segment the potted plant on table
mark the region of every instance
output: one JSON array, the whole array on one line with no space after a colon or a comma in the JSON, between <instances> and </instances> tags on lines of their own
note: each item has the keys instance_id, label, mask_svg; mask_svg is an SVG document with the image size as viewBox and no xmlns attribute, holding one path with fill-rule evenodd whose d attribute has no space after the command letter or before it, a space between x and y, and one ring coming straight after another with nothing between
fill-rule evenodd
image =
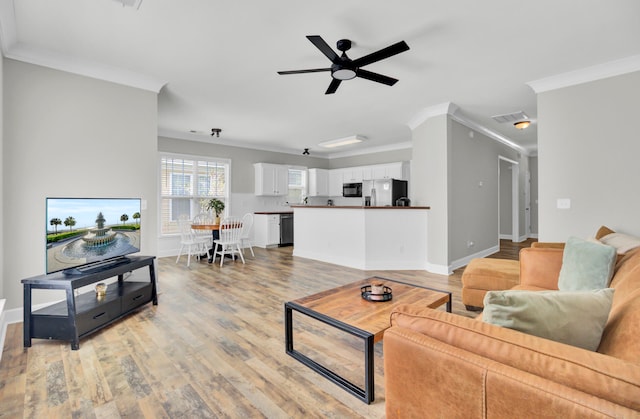
<instances>
[{"instance_id":1,"label":"potted plant on table","mask_svg":"<svg viewBox=\"0 0 640 419\"><path fill-rule=\"evenodd\" d=\"M216 198L211 198L207 203L207 207L206 205L207 210L213 210L215 214L215 224L220 224L220 215L224 210L225 206L224 202Z\"/></svg>"}]
</instances>

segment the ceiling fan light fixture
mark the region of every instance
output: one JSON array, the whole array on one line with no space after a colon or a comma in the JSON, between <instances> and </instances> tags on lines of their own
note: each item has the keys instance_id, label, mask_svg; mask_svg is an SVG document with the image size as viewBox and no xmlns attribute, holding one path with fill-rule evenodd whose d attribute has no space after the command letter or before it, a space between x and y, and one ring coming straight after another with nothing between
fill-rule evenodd
<instances>
[{"instance_id":1,"label":"ceiling fan light fixture","mask_svg":"<svg viewBox=\"0 0 640 419\"><path fill-rule=\"evenodd\" d=\"M325 141L318 144L320 146L326 148L332 148L344 146L357 143L364 141L364 137L357 135L352 136L333 140Z\"/></svg>"},{"instance_id":2,"label":"ceiling fan light fixture","mask_svg":"<svg viewBox=\"0 0 640 419\"><path fill-rule=\"evenodd\" d=\"M340 80L348 80L352 79L356 77L356 72L352 69L345 68L341 68L341 69L334 70L332 73L332 77L335 79Z\"/></svg>"},{"instance_id":3,"label":"ceiling fan light fixture","mask_svg":"<svg viewBox=\"0 0 640 419\"><path fill-rule=\"evenodd\" d=\"M523 120L525 121L521 121L514 123L515 128L520 129L518 130L523 130L530 126L531 122L528 120Z\"/></svg>"}]
</instances>

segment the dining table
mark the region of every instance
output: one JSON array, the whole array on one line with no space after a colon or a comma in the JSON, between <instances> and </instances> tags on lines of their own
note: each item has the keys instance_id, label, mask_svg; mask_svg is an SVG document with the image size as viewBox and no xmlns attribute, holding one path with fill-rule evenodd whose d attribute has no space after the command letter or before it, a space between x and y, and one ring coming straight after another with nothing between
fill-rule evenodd
<instances>
[{"instance_id":1,"label":"dining table","mask_svg":"<svg viewBox=\"0 0 640 419\"><path fill-rule=\"evenodd\" d=\"M219 240L219 234L220 224L191 224L192 230L208 230L212 231L213 242L212 243L212 248L208 252L208 262L211 263L213 262L213 257L215 245L215 240Z\"/></svg>"}]
</instances>

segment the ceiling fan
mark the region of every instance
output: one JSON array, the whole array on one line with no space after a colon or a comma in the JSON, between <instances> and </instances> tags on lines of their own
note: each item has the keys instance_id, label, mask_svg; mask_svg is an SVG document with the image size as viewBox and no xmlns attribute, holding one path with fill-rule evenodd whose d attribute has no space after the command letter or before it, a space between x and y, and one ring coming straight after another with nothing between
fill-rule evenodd
<instances>
[{"instance_id":1,"label":"ceiling fan","mask_svg":"<svg viewBox=\"0 0 640 419\"><path fill-rule=\"evenodd\" d=\"M392 86L399 80L384 75L368 71L360 68L408 50L410 49L404 40L377 51L354 60L349 58L345 53L352 47L352 42L347 39L342 39L337 42L337 50L342 51L342 55L338 55L320 36L316 35L306 36L332 63L331 67L314 69L286 71L278 71L279 75L296 74L318 72L331 71L332 80L325 94L334 94L342 81L351 79L358 77L372 81Z\"/></svg>"}]
</instances>

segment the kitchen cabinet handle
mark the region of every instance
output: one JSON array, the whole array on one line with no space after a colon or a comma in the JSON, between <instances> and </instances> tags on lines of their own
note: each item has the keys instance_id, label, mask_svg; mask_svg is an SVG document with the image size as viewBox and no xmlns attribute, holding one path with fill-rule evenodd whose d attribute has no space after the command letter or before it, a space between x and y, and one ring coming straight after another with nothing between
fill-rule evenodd
<instances>
[{"instance_id":1,"label":"kitchen cabinet handle","mask_svg":"<svg viewBox=\"0 0 640 419\"><path fill-rule=\"evenodd\" d=\"M133 298L133 301L135 301L143 297L143 294L141 294Z\"/></svg>"},{"instance_id":2,"label":"kitchen cabinet handle","mask_svg":"<svg viewBox=\"0 0 640 419\"><path fill-rule=\"evenodd\" d=\"M106 312L103 312L94 316L93 317L94 320L106 314Z\"/></svg>"}]
</instances>

